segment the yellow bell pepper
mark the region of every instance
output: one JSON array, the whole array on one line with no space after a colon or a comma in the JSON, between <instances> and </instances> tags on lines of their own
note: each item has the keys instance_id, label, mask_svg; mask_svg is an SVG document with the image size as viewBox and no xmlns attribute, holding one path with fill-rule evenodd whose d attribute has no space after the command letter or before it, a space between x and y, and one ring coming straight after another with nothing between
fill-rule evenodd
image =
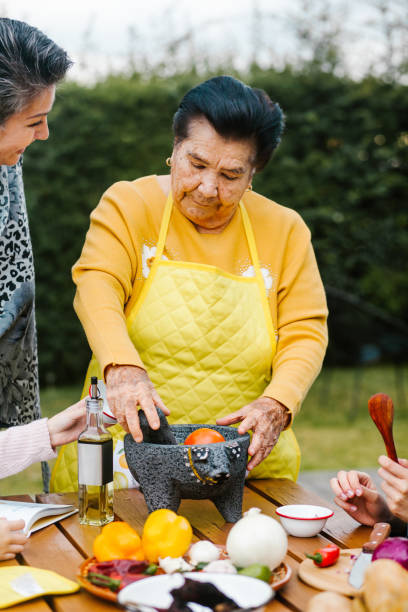
<instances>
[{"instance_id":1,"label":"yellow bell pepper","mask_svg":"<svg viewBox=\"0 0 408 612\"><path fill-rule=\"evenodd\" d=\"M172 557L180 557L184 555L190 546L192 538L192 529L188 520L172 511L167 509L159 509L151 513L145 522L142 535L142 543L146 558L151 563L157 563L159 558Z\"/></svg>"},{"instance_id":2,"label":"yellow bell pepper","mask_svg":"<svg viewBox=\"0 0 408 612\"><path fill-rule=\"evenodd\" d=\"M104 526L100 534L95 539L93 545L93 553L99 562L108 561L115 559L128 559L141 561L145 559L140 536L130 525L125 522L115 521Z\"/></svg>"}]
</instances>

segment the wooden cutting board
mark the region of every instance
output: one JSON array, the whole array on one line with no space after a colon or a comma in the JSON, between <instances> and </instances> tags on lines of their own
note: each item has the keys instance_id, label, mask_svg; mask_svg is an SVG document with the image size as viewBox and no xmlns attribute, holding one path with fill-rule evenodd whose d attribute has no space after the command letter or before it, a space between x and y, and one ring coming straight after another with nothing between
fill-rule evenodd
<instances>
[{"instance_id":1,"label":"wooden cutting board","mask_svg":"<svg viewBox=\"0 0 408 612\"><path fill-rule=\"evenodd\" d=\"M339 558L336 564L325 568L321 568L315 565L313 560L307 558L300 563L298 571L299 576L304 582L317 589L333 591L344 595L351 596L357 595L360 591L351 586L348 582L348 578L353 564L357 557L361 551L360 547L355 549L347 549L341 550Z\"/></svg>"}]
</instances>

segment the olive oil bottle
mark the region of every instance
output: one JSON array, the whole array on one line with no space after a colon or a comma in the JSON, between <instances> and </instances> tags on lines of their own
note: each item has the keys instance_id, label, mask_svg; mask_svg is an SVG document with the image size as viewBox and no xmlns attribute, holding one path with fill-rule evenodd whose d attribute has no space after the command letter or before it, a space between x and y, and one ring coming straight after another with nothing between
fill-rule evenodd
<instances>
[{"instance_id":1,"label":"olive oil bottle","mask_svg":"<svg viewBox=\"0 0 408 612\"><path fill-rule=\"evenodd\" d=\"M101 526L114 520L113 507L113 443L111 435L104 427L102 411L103 401L98 397L97 378L92 376L90 397L86 401L87 422L86 428L80 435L78 439L78 483L79 505L79 523L88 525Z\"/></svg>"}]
</instances>

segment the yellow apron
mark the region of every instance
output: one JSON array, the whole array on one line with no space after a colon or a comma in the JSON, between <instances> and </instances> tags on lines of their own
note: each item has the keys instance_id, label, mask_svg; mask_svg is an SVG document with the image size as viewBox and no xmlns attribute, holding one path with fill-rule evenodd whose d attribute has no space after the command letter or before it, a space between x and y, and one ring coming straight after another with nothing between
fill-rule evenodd
<instances>
[{"instance_id":1,"label":"yellow apron","mask_svg":"<svg viewBox=\"0 0 408 612\"><path fill-rule=\"evenodd\" d=\"M210 265L161 259L174 204L170 194L164 210L155 257L150 272L139 297L127 320L128 332L159 394L170 411L169 422L210 424L220 417L235 411L262 395L271 378L272 361L276 350L275 333L250 220L242 201L237 212L241 217L255 273L254 277L237 276ZM300 464L300 451L293 432L291 428L280 434L278 442L268 457L249 474L251 478L279 477L296 480ZM54 491L72 490L77 488L76 442L62 448L53 471L51 487ZM114 454L124 468L123 441L125 433L119 424L109 429L114 437ZM126 469L117 469L118 461L114 467L115 488L129 486L130 473ZM89 366L84 388L86 394L91 374L103 378L94 356Z\"/></svg>"}]
</instances>

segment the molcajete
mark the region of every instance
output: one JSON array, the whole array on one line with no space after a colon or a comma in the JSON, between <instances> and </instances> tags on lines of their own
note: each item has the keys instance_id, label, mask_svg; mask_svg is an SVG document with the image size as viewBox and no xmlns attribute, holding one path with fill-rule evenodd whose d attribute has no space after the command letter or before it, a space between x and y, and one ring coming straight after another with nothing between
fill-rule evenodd
<instances>
[{"instance_id":1,"label":"molcajete","mask_svg":"<svg viewBox=\"0 0 408 612\"><path fill-rule=\"evenodd\" d=\"M124 444L126 459L131 473L139 483L149 511L166 508L177 512L181 499L211 499L219 511L227 522L235 522L241 518L243 492L247 461L247 453L250 441L249 434L239 435L235 428L226 426L195 424L169 425L170 431L175 436L176 444L169 444L146 442L137 443L130 434L125 435ZM210 427L223 435L226 441L204 445L183 445L185 439L192 431L202 427Z\"/></svg>"}]
</instances>

